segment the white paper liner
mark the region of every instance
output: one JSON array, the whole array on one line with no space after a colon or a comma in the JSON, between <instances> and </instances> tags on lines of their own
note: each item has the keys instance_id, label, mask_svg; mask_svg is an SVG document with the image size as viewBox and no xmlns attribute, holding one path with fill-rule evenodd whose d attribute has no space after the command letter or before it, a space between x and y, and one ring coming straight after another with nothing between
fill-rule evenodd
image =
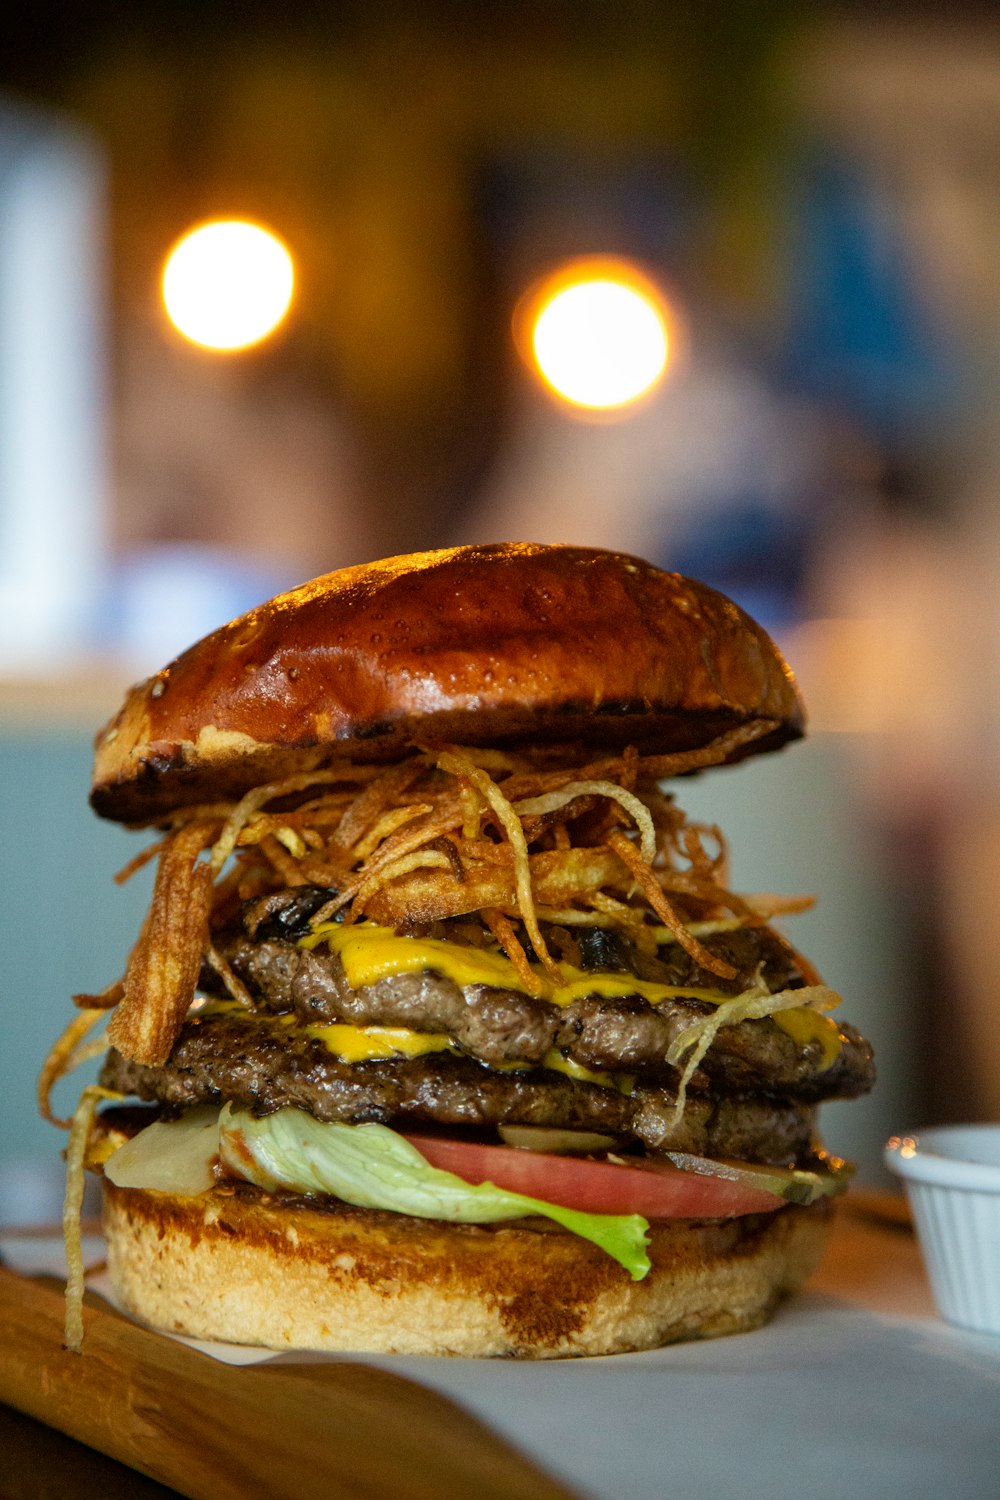
<instances>
[{"instance_id":1,"label":"white paper liner","mask_svg":"<svg viewBox=\"0 0 1000 1500\"><path fill-rule=\"evenodd\" d=\"M930 1318L885 1318L851 1308L824 1294L804 1292L784 1307L770 1325L752 1334L681 1345L641 1354L579 1360L529 1362L298 1353L288 1354L184 1339L185 1343L227 1364L273 1361L297 1365L335 1359L378 1366L437 1391L478 1416L516 1447L590 1500L716 1499L731 1495L779 1500L856 1495L879 1500L974 1500L997 1493L996 1429L1000 1403L1000 1339L965 1332ZM6 1263L24 1273L63 1274L59 1242L18 1240L2 1243ZM86 1240L85 1263L100 1261L100 1240ZM88 1276L88 1286L108 1296L105 1276Z\"/></svg>"}]
</instances>

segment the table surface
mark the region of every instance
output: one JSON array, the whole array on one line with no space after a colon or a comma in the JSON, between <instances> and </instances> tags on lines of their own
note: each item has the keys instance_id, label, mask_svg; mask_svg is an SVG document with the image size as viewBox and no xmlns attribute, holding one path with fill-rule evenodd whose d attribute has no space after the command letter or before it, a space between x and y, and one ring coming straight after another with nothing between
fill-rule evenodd
<instances>
[{"instance_id":1,"label":"table surface","mask_svg":"<svg viewBox=\"0 0 1000 1500\"><path fill-rule=\"evenodd\" d=\"M921 1257L904 1205L889 1196L854 1193L840 1207L824 1262L807 1287L772 1327L748 1336L609 1360L517 1365L510 1362L357 1360L304 1364L289 1355L249 1371L209 1361L175 1341L139 1330L109 1309L102 1323L114 1338L141 1339L166 1352L168 1378L187 1379L203 1370L213 1382L268 1380L267 1395L297 1404L309 1378L319 1399L343 1408L345 1391L360 1404L353 1420L361 1432L369 1399L378 1421L403 1412L388 1446L415 1432L433 1452L425 1486L415 1477L406 1494L504 1496L541 1500L614 1494L613 1468L603 1475L588 1465L586 1443L603 1408L614 1421L618 1442L626 1442L621 1423L631 1421L648 1451L650 1421L667 1395L681 1423L689 1400L695 1413L721 1398L716 1428L761 1435L794 1419L775 1410L794 1390L803 1349L822 1344L822 1353L802 1365L803 1402L809 1381L816 1380L820 1408L825 1380L835 1405L848 1399L856 1432L860 1416L843 1391L854 1383L844 1363L857 1361L857 1379L875 1381L884 1400L890 1390L918 1392L922 1360L932 1359L939 1394L944 1372L971 1424L972 1444L990 1401L1000 1416L1000 1343L948 1329L937 1320ZM88 1500L113 1494L123 1500L153 1500L178 1493L10 1407L0 1407L3 1500ZM330 1498L399 1496L399 1474L364 1472L364 1457L345 1455L354 1470L317 1488ZM904 1473L864 1491L871 1496L934 1494L938 1480L929 1474L925 1490ZM705 1447L691 1473L705 1475L705 1488L678 1481L676 1492L691 1500L716 1492L712 1456ZM622 1494L661 1494L647 1453L631 1481L621 1470ZM759 1494L773 1459L765 1443L757 1457L748 1457L746 1494ZM545 1404L552 1397L549 1437L524 1414ZM110 1373L131 1356L131 1343L104 1351ZM183 1492L224 1494L196 1475ZM579 1423L577 1458L567 1457L567 1435ZM2 1387L5 1399L28 1410L32 1403ZM802 1469L787 1493L809 1492ZM968 1453L971 1437L956 1430L955 1443ZM951 1498L990 1492L950 1487ZM878 1392L873 1390L872 1422L878 1424ZM351 1445L349 1421L337 1441ZM525 1442L510 1441L520 1421ZM25 1289L41 1285L30 1278L18 1278ZM134 1377L126 1398L138 1402ZM251 1421L257 1395L242 1413ZM732 1403L750 1404L736 1417ZM782 1495L768 1479L766 1493ZM88 1443L102 1439L85 1428ZM55 1307L57 1290L45 1287ZM235 1435L245 1449L247 1431ZM798 1462L814 1449L803 1446Z\"/></svg>"}]
</instances>

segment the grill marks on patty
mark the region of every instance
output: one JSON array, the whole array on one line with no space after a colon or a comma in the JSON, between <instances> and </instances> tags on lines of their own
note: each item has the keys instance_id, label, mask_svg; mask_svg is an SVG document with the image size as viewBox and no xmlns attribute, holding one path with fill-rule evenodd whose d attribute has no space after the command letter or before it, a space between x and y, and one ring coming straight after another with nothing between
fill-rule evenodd
<instances>
[{"instance_id":1,"label":"grill marks on patty","mask_svg":"<svg viewBox=\"0 0 1000 1500\"><path fill-rule=\"evenodd\" d=\"M599 1130L635 1140L653 1150L671 1148L707 1155L787 1163L809 1154L816 1112L808 1105L742 1095L690 1098L681 1121L673 1125L675 1094L670 1089L640 1085L628 1097L613 1088L578 1083L562 1076L537 1070L499 1074L468 1058L440 1054L416 1059L346 1065L331 1055L321 1042L289 1032L278 1020L249 1026L234 1016L220 1015L188 1020L166 1066L151 1069L110 1052L101 1074L104 1086L181 1109L201 1103L232 1102L264 1114L289 1106L304 1108L320 1121L386 1122L401 1127L426 1122L477 1128L513 1123Z\"/></svg>"},{"instance_id":2,"label":"grill marks on patty","mask_svg":"<svg viewBox=\"0 0 1000 1500\"><path fill-rule=\"evenodd\" d=\"M292 1012L302 1024L344 1023L403 1027L451 1035L463 1052L494 1068L516 1062L539 1064L552 1048L589 1070L610 1070L673 1083L677 1073L664 1062L669 1046L687 1026L710 1008L697 1003L671 999L653 1006L639 996L608 998L594 993L564 1008L519 992L481 984L463 987L432 972L394 975L357 990L348 985L340 960L325 949L304 950L278 939L255 942L237 936L220 945L225 957L262 1004L277 1012ZM702 1063L702 1078L691 1080L695 1090L706 1078L719 1088L735 1091L759 1089L807 1100L858 1095L871 1086L871 1047L854 1029L843 1027L841 1052L833 1066L824 1070L818 1042L802 1047L770 1019L721 1028ZM665 983L715 987L715 976L686 977L694 967L680 949L682 960L674 968L658 963ZM740 933L745 951L747 938L757 937L756 958L767 967L767 933Z\"/></svg>"}]
</instances>

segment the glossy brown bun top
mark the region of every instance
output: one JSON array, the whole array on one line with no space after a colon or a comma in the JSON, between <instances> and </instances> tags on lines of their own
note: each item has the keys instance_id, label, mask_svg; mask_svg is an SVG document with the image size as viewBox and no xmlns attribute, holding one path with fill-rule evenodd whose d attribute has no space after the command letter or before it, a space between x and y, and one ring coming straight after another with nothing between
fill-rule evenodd
<instances>
[{"instance_id":1,"label":"glossy brown bun top","mask_svg":"<svg viewBox=\"0 0 1000 1500\"><path fill-rule=\"evenodd\" d=\"M495 745L571 742L603 750L632 745L654 754L701 747L729 729L774 720L775 729L735 751L732 758L776 747L803 733L803 708L790 670L767 634L730 600L708 587L623 554L566 546L498 544L419 553L343 569L280 595L204 638L155 676L131 689L117 718L98 736L91 802L100 815L132 823L154 819L178 805L240 795L250 787L343 757L392 760L416 739Z\"/></svg>"}]
</instances>

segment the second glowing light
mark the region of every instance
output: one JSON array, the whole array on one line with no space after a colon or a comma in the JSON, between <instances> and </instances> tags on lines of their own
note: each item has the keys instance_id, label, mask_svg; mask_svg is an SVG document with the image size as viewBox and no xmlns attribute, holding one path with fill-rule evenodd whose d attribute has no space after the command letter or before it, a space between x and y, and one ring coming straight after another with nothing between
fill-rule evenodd
<instances>
[{"instance_id":1,"label":"second glowing light","mask_svg":"<svg viewBox=\"0 0 1000 1500\"><path fill-rule=\"evenodd\" d=\"M530 357L550 389L570 405L594 413L620 411L651 391L662 379L673 351L666 304L658 289L628 261L589 258L566 265L536 288L519 311L518 342L524 355Z\"/></svg>"}]
</instances>

